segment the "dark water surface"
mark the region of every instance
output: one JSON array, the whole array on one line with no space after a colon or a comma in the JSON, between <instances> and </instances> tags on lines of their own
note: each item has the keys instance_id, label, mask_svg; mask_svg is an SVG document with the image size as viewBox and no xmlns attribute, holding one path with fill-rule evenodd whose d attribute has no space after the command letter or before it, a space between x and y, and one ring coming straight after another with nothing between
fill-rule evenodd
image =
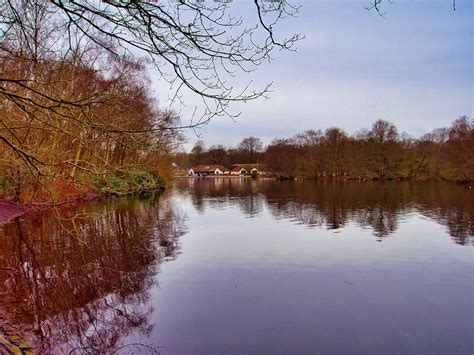
<instances>
[{"instance_id":1,"label":"dark water surface","mask_svg":"<svg viewBox=\"0 0 474 355\"><path fill-rule=\"evenodd\" d=\"M59 210L60 220L54 211L26 216L0 228L0 345L0 349L31 348L37 353L105 353L117 351L121 353L210 354L474 354L474 190L460 185L437 183L356 183L283 182L234 178L180 179L173 189L158 197L119 199L81 204Z\"/></svg>"}]
</instances>

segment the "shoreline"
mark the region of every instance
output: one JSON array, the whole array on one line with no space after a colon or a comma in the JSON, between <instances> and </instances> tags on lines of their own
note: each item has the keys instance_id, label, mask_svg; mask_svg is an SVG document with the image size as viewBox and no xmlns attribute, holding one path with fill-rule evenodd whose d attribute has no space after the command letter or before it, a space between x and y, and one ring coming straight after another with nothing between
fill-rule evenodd
<instances>
[{"instance_id":1,"label":"shoreline","mask_svg":"<svg viewBox=\"0 0 474 355\"><path fill-rule=\"evenodd\" d=\"M30 211L34 210L34 206L30 204L21 204L17 203L7 200L2 196L0 196L0 226L1 226L10 222L16 218L21 216Z\"/></svg>"},{"instance_id":2,"label":"shoreline","mask_svg":"<svg viewBox=\"0 0 474 355\"><path fill-rule=\"evenodd\" d=\"M196 176L186 175L184 176L177 176L173 177L178 179L185 178L199 178L197 179L204 178L244 178L242 179L252 178L252 176L248 175L243 176L235 175L216 175L200 176ZM277 178L276 177L268 176L260 176L256 178L253 179L270 179L277 180Z\"/></svg>"},{"instance_id":3,"label":"shoreline","mask_svg":"<svg viewBox=\"0 0 474 355\"><path fill-rule=\"evenodd\" d=\"M29 203L17 203L7 199L2 195L0 195L0 227L9 223L15 219L29 213L48 209L54 206L62 206L69 205L83 201L89 201L98 199L102 197L109 198L110 196L94 192L88 192L83 195L68 200L62 201L54 205L40 204L37 205ZM346 178L334 178L332 177L307 179L299 178L288 179L266 176L262 176L257 178L253 178L255 180L291 181L298 182L307 181L318 182L379 182L405 182L409 181L426 182L431 182L435 181L466 185L471 190L474 181L455 181L439 179L368 179ZM203 179L235 178L252 179L251 176L212 175L213 176L175 176L176 179Z\"/></svg>"},{"instance_id":4,"label":"shoreline","mask_svg":"<svg viewBox=\"0 0 474 355\"><path fill-rule=\"evenodd\" d=\"M298 177L289 177L267 176L260 176L253 178L249 175L242 176L230 175L219 175L197 176L184 175L182 176L175 176L174 179L206 179L229 178L239 178L246 179L251 178L257 180L261 179L262 180L289 181L330 181L347 182L351 181L364 182L405 182L409 181L426 182L436 182L434 181L469 185L474 184L474 179L462 180L449 180L440 178L424 177L415 178L407 177L382 178L366 177L331 177L327 176L323 177L314 177L310 178Z\"/></svg>"},{"instance_id":5,"label":"shoreline","mask_svg":"<svg viewBox=\"0 0 474 355\"><path fill-rule=\"evenodd\" d=\"M60 202L56 204L51 205L45 204L39 204L37 205L29 203L17 203L10 200L5 199L4 195L0 195L0 227L11 222L15 219L31 212L36 212L48 209L54 206L60 206L73 204L82 201L89 201L97 199L101 197L99 193L89 192L81 196Z\"/></svg>"}]
</instances>

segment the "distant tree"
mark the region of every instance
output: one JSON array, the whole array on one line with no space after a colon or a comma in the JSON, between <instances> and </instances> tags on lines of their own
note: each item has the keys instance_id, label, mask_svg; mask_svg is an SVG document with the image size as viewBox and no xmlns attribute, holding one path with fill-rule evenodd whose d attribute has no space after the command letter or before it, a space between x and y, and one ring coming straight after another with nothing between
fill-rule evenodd
<instances>
[{"instance_id":1,"label":"distant tree","mask_svg":"<svg viewBox=\"0 0 474 355\"><path fill-rule=\"evenodd\" d=\"M193 147L191 151L192 154L203 154L206 150L205 142L202 140L198 140Z\"/></svg>"},{"instance_id":2,"label":"distant tree","mask_svg":"<svg viewBox=\"0 0 474 355\"><path fill-rule=\"evenodd\" d=\"M398 158L400 154L400 148L397 142L398 136L398 132L395 126L390 122L378 119L373 125L368 135L368 143L367 152L369 167L376 176L381 178L394 177L395 171L399 162Z\"/></svg>"},{"instance_id":3,"label":"distant tree","mask_svg":"<svg viewBox=\"0 0 474 355\"><path fill-rule=\"evenodd\" d=\"M421 139L424 140L432 141L436 143L444 143L449 137L449 129L445 127L441 127L443 128L438 128L429 133L422 136Z\"/></svg>"},{"instance_id":4,"label":"distant tree","mask_svg":"<svg viewBox=\"0 0 474 355\"><path fill-rule=\"evenodd\" d=\"M220 145L216 145L210 147L206 154L206 158L205 162L211 164L219 164L223 165L227 167L230 167L230 159L228 154L224 146Z\"/></svg>"},{"instance_id":5,"label":"distant tree","mask_svg":"<svg viewBox=\"0 0 474 355\"><path fill-rule=\"evenodd\" d=\"M314 178L320 175L324 169L323 167L324 163L324 154L325 154L322 142L323 142L323 133L319 130L308 130L300 134L295 135L290 141L297 146L300 153L298 161L302 161L298 166L298 171L297 175L304 178Z\"/></svg>"},{"instance_id":6,"label":"distant tree","mask_svg":"<svg viewBox=\"0 0 474 355\"><path fill-rule=\"evenodd\" d=\"M446 145L445 144L449 137L449 130L447 127L435 128L432 132L423 135L416 141L415 146L417 160L422 169L418 169L425 177L440 177L444 164L442 155Z\"/></svg>"},{"instance_id":7,"label":"distant tree","mask_svg":"<svg viewBox=\"0 0 474 355\"><path fill-rule=\"evenodd\" d=\"M265 163L269 170L283 178L292 178L298 176L299 166L301 161L298 158L301 152L297 145L294 144L291 140L285 139L276 139L268 146L265 155Z\"/></svg>"},{"instance_id":8,"label":"distant tree","mask_svg":"<svg viewBox=\"0 0 474 355\"><path fill-rule=\"evenodd\" d=\"M201 163L203 158L204 153L206 152L206 148L205 144L203 140L198 140L193 147L191 151L191 161L193 165L196 165Z\"/></svg>"},{"instance_id":9,"label":"distant tree","mask_svg":"<svg viewBox=\"0 0 474 355\"><path fill-rule=\"evenodd\" d=\"M263 144L260 139L252 136L249 137L245 138L244 138L239 145L239 149L247 154L249 164L250 163L255 163L256 154L262 152L263 148Z\"/></svg>"},{"instance_id":10,"label":"distant tree","mask_svg":"<svg viewBox=\"0 0 474 355\"><path fill-rule=\"evenodd\" d=\"M472 132L472 123L469 117L467 116L462 116L453 122L452 126L448 130L448 140L451 141L467 139L470 135Z\"/></svg>"},{"instance_id":11,"label":"distant tree","mask_svg":"<svg viewBox=\"0 0 474 355\"><path fill-rule=\"evenodd\" d=\"M390 122L383 120L379 119L373 124L371 129L369 133L370 137L379 143L384 143L388 141L395 141L398 137L398 132L395 126Z\"/></svg>"},{"instance_id":12,"label":"distant tree","mask_svg":"<svg viewBox=\"0 0 474 355\"><path fill-rule=\"evenodd\" d=\"M324 152L325 152L324 157L326 161L325 167L328 173L335 176L342 176L346 167L346 157L348 145L348 137L346 133L342 130L338 128L334 127L326 130L325 134L323 138Z\"/></svg>"},{"instance_id":13,"label":"distant tree","mask_svg":"<svg viewBox=\"0 0 474 355\"><path fill-rule=\"evenodd\" d=\"M297 134L293 139L293 141L297 144L305 146L314 146L321 143L322 138L323 134L322 134L321 130L308 130L300 134Z\"/></svg>"},{"instance_id":14,"label":"distant tree","mask_svg":"<svg viewBox=\"0 0 474 355\"><path fill-rule=\"evenodd\" d=\"M228 147L227 152L229 159L229 163L230 167L231 165L240 163L243 161L241 157L241 153L239 149L237 148L229 148Z\"/></svg>"},{"instance_id":15,"label":"distant tree","mask_svg":"<svg viewBox=\"0 0 474 355\"><path fill-rule=\"evenodd\" d=\"M459 180L474 180L474 131L472 122L468 116L461 116L455 121L449 129L448 138L442 151L442 156L441 158L444 163L442 174L444 178Z\"/></svg>"}]
</instances>

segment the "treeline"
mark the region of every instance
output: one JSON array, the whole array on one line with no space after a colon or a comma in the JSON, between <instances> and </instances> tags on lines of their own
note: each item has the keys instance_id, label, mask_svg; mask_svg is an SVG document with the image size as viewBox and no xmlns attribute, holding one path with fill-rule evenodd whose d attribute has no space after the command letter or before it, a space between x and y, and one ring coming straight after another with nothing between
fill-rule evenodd
<instances>
[{"instance_id":1,"label":"treeline","mask_svg":"<svg viewBox=\"0 0 474 355\"><path fill-rule=\"evenodd\" d=\"M276 139L265 151L265 161L269 169L282 177L323 178L392 179L405 179L409 178L428 179L440 178L450 180L463 181L474 180L474 133L470 119L465 116L454 121L451 127L438 129L417 139L412 138L404 134L399 134L397 129L392 123L382 120L375 121L370 130L363 130L352 136L338 128L330 128L325 131L308 131L288 139Z\"/></svg>"},{"instance_id":2,"label":"treeline","mask_svg":"<svg viewBox=\"0 0 474 355\"><path fill-rule=\"evenodd\" d=\"M207 149L203 140L198 140L190 152L190 153L183 152L175 154L174 161L179 167L188 168L201 164L220 164L230 169L234 164L253 163L263 162L265 156L262 141L258 138L252 136L243 139L237 147L233 148L227 148L222 145L214 145Z\"/></svg>"},{"instance_id":3,"label":"treeline","mask_svg":"<svg viewBox=\"0 0 474 355\"><path fill-rule=\"evenodd\" d=\"M451 127L437 129L416 139L404 134L400 134L392 123L382 120L376 121L370 129L364 129L353 135L347 134L344 130L335 127L324 130L309 130L290 138L276 139L264 149L259 139L254 137L245 138L238 147L227 149L221 146L215 146L206 150L199 141L189 154L182 154L175 158L181 162L187 161L191 166L197 163L222 164L228 167L237 163L264 163L268 171L281 178L289 178L318 179L322 178L343 179L443 179L457 181L474 181L474 134L472 121L466 115L454 121ZM247 143L252 142L250 150Z\"/></svg>"}]
</instances>

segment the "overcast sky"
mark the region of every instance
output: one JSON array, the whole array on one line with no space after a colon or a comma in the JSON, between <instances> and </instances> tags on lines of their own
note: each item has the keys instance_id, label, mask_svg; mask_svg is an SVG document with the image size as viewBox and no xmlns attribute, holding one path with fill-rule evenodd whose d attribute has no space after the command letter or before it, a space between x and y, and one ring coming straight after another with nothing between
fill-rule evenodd
<instances>
[{"instance_id":1,"label":"overcast sky","mask_svg":"<svg viewBox=\"0 0 474 355\"><path fill-rule=\"evenodd\" d=\"M435 128L448 125L460 115L473 116L473 38L474 20L472 0L456 0L457 11L453 11L451 0L394 0L392 4L384 7L385 18L364 9L369 0L302 0L300 17L283 21L275 31L282 35L299 31L307 37L298 44L298 53L279 52L272 63L263 65L251 75L257 87L273 82L270 98L234 105L233 111L242 113L236 122L226 117L215 119L197 131L208 147L218 144L235 147L243 138L251 135L259 137L268 145L275 137L284 138L309 129L324 129L334 126L340 127L350 134L369 126L379 118L393 122L399 129L416 137ZM243 0L233 0L228 9L253 19L255 8L245 5ZM198 102L191 94L182 97L188 106L179 108L185 122ZM167 101L167 87L154 75L153 82L156 94L162 103ZM199 138L190 130L185 150L189 150Z\"/></svg>"}]
</instances>

